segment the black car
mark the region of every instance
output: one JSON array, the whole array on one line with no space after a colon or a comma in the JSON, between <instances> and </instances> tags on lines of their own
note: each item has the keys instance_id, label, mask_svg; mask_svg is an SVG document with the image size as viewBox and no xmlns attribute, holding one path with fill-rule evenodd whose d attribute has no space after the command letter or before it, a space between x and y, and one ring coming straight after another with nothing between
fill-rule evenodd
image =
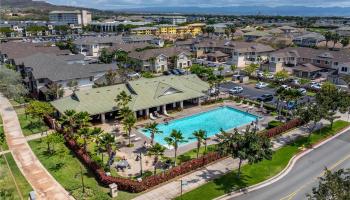
<instances>
[{"instance_id":1,"label":"black car","mask_svg":"<svg viewBox=\"0 0 350 200\"><path fill-rule=\"evenodd\" d=\"M178 74L185 75L186 71L183 69L176 69L177 73L178 72L180 73Z\"/></svg>"},{"instance_id":2,"label":"black car","mask_svg":"<svg viewBox=\"0 0 350 200\"><path fill-rule=\"evenodd\" d=\"M172 75L172 73L168 71L164 71L163 74L169 76L167 75Z\"/></svg>"},{"instance_id":3,"label":"black car","mask_svg":"<svg viewBox=\"0 0 350 200\"><path fill-rule=\"evenodd\" d=\"M180 75L180 73L175 69L171 69L173 70L169 71L175 75Z\"/></svg>"},{"instance_id":4,"label":"black car","mask_svg":"<svg viewBox=\"0 0 350 200\"><path fill-rule=\"evenodd\" d=\"M256 99L259 101L268 102L273 100L273 95L271 94L264 94Z\"/></svg>"}]
</instances>

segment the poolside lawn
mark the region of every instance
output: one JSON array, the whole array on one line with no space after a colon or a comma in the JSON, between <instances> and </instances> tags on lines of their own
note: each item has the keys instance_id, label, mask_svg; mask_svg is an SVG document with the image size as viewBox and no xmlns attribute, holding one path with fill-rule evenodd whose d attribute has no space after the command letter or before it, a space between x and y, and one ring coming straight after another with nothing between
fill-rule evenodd
<instances>
[{"instance_id":1,"label":"poolside lawn","mask_svg":"<svg viewBox=\"0 0 350 200\"><path fill-rule=\"evenodd\" d=\"M80 167L82 165L84 182L87 189L87 194L90 194L84 199L97 199L102 200L111 198L108 194L109 189L99 185L95 179L92 173L87 170L80 162L70 150L62 143L56 144L55 147L56 152L52 155L48 155L46 151L47 145L39 140L34 140L29 142L30 146L41 162L46 168L63 187L68 191L77 199L82 199L81 192L82 194L82 188L80 172L81 173ZM134 198L137 195L135 194L119 191L118 195L117 200L126 200Z\"/></svg>"},{"instance_id":2,"label":"poolside lawn","mask_svg":"<svg viewBox=\"0 0 350 200\"><path fill-rule=\"evenodd\" d=\"M279 172L285 168L291 158L300 151L300 147L306 146L310 144L314 144L330 136L335 134L346 127L350 125L350 123L340 120L335 122L332 129L328 126L323 128L319 131L314 132L311 136L309 140L305 137L299 139L293 143L285 146L275 151L272 157L272 160L264 160L258 163L250 165L243 165L242 170L241 179L237 178L237 171L235 170L219 178L209 182L201 186L196 189L184 194L182 198L178 197L175 199L192 200L198 199L198 197L201 197L201 200L207 200L215 198L235 190L253 185L268 179L279 173Z\"/></svg>"},{"instance_id":3,"label":"poolside lawn","mask_svg":"<svg viewBox=\"0 0 350 200\"><path fill-rule=\"evenodd\" d=\"M30 116L27 116L23 113L19 113L18 116L19 121L24 135L26 136L46 131L49 129L43 121L37 118L34 118Z\"/></svg>"},{"instance_id":4,"label":"poolside lawn","mask_svg":"<svg viewBox=\"0 0 350 200\"><path fill-rule=\"evenodd\" d=\"M16 164L13 158L11 153L7 153L5 154L0 156L0 188L3 189L7 190L13 194L14 199L21 199L21 196L25 199L28 195L30 191L32 191L31 187L22 174ZM15 181L17 183L19 191L17 189L15 185ZM9 166L7 165L5 159L5 155ZM12 178L11 173L12 172L14 179Z\"/></svg>"}]
</instances>

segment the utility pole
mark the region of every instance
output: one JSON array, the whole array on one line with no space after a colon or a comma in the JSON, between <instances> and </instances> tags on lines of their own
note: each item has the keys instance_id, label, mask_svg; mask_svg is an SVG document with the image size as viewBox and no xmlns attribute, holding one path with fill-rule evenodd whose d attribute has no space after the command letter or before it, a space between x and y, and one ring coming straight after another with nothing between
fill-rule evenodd
<instances>
[{"instance_id":1,"label":"utility pole","mask_svg":"<svg viewBox=\"0 0 350 200\"><path fill-rule=\"evenodd\" d=\"M141 177L143 175L142 164L142 154L140 151L140 171Z\"/></svg>"}]
</instances>

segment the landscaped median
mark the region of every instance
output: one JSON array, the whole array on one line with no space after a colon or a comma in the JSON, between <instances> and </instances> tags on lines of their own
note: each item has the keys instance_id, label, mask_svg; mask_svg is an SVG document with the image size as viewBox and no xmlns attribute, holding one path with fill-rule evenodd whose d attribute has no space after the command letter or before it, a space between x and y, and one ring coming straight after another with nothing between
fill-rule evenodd
<instances>
[{"instance_id":1,"label":"landscaped median","mask_svg":"<svg viewBox=\"0 0 350 200\"><path fill-rule=\"evenodd\" d=\"M345 121L339 120L334 123L332 128L327 126L313 133L310 138L304 137L298 139L294 142L288 145L282 147L274 152L271 160L264 160L258 163L250 165L243 165L240 178L237 177L237 171L235 170L217 179L215 179L201 186L196 189L184 194L181 199L179 196L177 199L189 200L201 198L201 200L210 200L236 190L254 185L266 180L274 176L283 170L288 164L290 159L295 155L301 152L303 148L318 143L327 138L334 135L349 126L350 123Z\"/></svg>"}]
</instances>

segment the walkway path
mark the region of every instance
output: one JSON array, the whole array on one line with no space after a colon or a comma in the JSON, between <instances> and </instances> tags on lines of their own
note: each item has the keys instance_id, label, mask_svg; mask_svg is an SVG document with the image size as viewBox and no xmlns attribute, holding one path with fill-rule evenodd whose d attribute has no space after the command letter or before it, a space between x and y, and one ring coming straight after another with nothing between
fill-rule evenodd
<instances>
[{"instance_id":1,"label":"walkway path","mask_svg":"<svg viewBox=\"0 0 350 200\"><path fill-rule=\"evenodd\" d=\"M25 138L23 134L15 111L10 103L7 98L0 94L0 113L3 120L3 124L7 142L10 150L15 160L17 165L25 177L37 194L37 199L64 200L72 199L61 185L54 179L40 162L32 151Z\"/></svg>"},{"instance_id":2,"label":"walkway path","mask_svg":"<svg viewBox=\"0 0 350 200\"><path fill-rule=\"evenodd\" d=\"M133 199L136 200L169 200L179 196L181 191L180 186L180 181L181 179L188 184L183 186L183 193L190 191L221 175L233 170L238 167L238 161L231 158L226 158L226 159L219 161L204 168L187 175L181 178L176 179L159 187L144 193ZM295 140L298 137L307 135L306 127L299 127L288 132L272 140L273 144L273 149L277 149L291 141ZM344 115L340 115L342 120L346 120ZM323 124L327 124L329 123L323 120L322 121ZM317 127L320 128L321 126Z\"/></svg>"},{"instance_id":3,"label":"walkway path","mask_svg":"<svg viewBox=\"0 0 350 200\"><path fill-rule=\"evenodd\" d=\"M37 133L27 136L25 136L26 140L29 141L34 140L45 137L49 134L53 133L55 131L53 130L48 130L47 132Z\"/></svg>"}]
</instances>

